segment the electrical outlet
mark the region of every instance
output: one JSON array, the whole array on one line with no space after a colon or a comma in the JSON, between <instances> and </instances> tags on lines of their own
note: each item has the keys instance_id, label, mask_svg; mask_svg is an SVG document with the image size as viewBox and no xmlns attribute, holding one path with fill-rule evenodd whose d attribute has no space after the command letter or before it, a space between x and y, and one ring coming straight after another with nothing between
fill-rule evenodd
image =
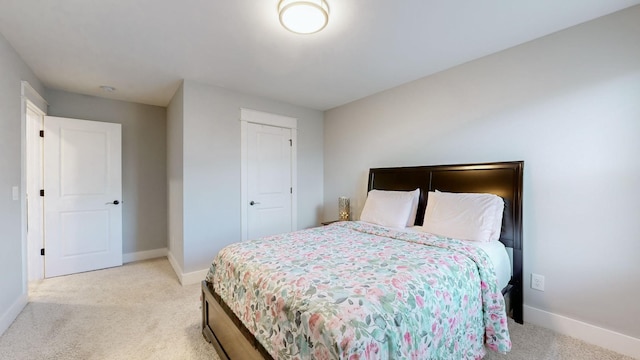
<instances>
[{"instance_id":1,"label":"electrical outlet","mask_svg":"<svg viewBox=\"0 0 640 360\"><path fill-rule=\"evenodd\" d=\"M534 289L541 291L544 291L545 283L545 276L533 273L531 275L531 288Z\"/></svg>"}]
</instances>

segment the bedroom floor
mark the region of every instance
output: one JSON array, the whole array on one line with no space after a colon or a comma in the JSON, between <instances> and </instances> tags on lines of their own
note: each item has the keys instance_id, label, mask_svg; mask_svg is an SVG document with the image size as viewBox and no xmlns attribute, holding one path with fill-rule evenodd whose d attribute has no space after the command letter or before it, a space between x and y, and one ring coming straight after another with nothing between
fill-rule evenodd
<instances>
[{"instance_id":1,"label":"bedroom floor","mask_svg":"<svg viewBox=\"0 0 640 360\"><path fill-rule=\"evenodd\" d=\"M12 325L0 339L0 359L187 359L218 359L214 349L201 335L200 284L182 287L166 258L132 263L120 267L48 279L30 288L30 302Z\"/></svg>"},{"instance_id":2,"label":"bedroom floor","mask_svg":"<svg viewBox=\"0 0 640 360\"><path fill-rule=\"evenodd\" d=\"M218 359L213 347L205 341L201 334L200 323L200 284L181 287L166 257L153 260L131 263L121 267L78 274L45 280L30 289L30 302L12 325L0 338L0 359ZM512 352L504 356L490 352L485 359L581 359L628 360L632 359L529 324L521 325L510 323L511 334L514 345Z\"/></svg>"}]
</instances>

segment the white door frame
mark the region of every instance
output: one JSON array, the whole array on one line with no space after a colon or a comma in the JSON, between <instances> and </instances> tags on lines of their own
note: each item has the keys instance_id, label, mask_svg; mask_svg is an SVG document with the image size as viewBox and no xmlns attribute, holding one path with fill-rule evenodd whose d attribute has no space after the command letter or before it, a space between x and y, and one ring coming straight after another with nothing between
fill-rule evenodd
<instances>
[{"instance_id":1,"label":"white door frame","mask_svg":"<svg viewBox=\"0 0 640 360\"><path fill-rule=\"evenodd\" d=\"M22 101L21 112L21 181L21 189L20 193L21 209L22 260L23 268L22 272L23 286L23 292L25 295L28 291L29 272L28 268L29 256L28 249L27 224L28 218L26 198L27 180L28 175L27 170L28 166L27 161L26 150L28 145L27 138L27 106L28 106L46 116L48 103L27 81L21 81L21 97ZM43 268L42 258L40 258L41 268ZM35 278L42 279L40 274Z\"/></svg>"},{"instance_id":2,"label":"white door frame","mask_svg":"<svg viewBox=\"0 0 640 360\"><path fill-rule=\"evenodd\" d=\"M26 144L27 148L26 171L27 178L25 192L27 197L26 201L27 211L27 251L28 281L38 281L44 279L44 259L39 252L44 246L44 233L43 229L44 211L44 207L43 198L39 195L40 190L44 189L43 176L43 138L39 134L43 129L45 114L30 101L27 101L27 112L33 111L38 117L34 119L30 119L27 113L26 117L27 125Z\"/></svg>"},{"instance_id":3,"label":"white door frame","mask_svg":"<svg viewBox=\"0 0 640 360\"><path fill-rule=\"evenodd\" d=\"M241 133L241 214L242 242L248 239L248 153L247 149L248 145L247 132L248 123L253 123L291 129L292 142L291 171L292 196L291 213L291 228L297 231L297 167L297 119L290 117L263 112L249 109L241 108L240 111Z\"/></svg>"}]
</instances>

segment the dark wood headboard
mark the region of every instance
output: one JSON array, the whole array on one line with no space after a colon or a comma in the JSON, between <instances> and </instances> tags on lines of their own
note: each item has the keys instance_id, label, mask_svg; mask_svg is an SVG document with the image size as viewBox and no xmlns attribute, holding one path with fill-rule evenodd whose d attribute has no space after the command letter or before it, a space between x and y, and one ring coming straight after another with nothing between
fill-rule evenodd
<instances>
[{"instance_id":1,"label":"dark wood headboard","mask_svg":"<svg viewBox=\"0 0 640 360\"><path fill-rule=\"evenodd\" d=\"M520 161L508 162L473 164L406 167L388 168L371 168L369 174L368 191L373 189L384 190L413 190L420 188L420 200L415 225L422 225L428 199L428 192L437 190L445 192L488 193L495 194L503 198L505 205L500 241L507 247L512 249L513 274L509 287L502 292L509 293L513 309L512 315L515 321L522 323L522 287L523 283L522 264L522 195L524 162Z\"/></svg>"}]
</instances>

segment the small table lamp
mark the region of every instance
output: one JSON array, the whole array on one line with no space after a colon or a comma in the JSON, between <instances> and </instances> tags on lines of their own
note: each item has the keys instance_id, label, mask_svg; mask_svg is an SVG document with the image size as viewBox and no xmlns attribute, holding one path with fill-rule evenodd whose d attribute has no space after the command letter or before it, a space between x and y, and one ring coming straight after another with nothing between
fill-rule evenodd
<instances>
[{"instance_id":1,"label":"small table lamp","mask_svg":"<svg viewBox=\"0 0 640 360\"><path fill-rule=\"evenodd\" d=\"M347 197L341 196L343 197L339 197L338 201L339 213L339 220L342 221L348 221L350 218L350 199Z\"/></svg>"}]
</instances>

